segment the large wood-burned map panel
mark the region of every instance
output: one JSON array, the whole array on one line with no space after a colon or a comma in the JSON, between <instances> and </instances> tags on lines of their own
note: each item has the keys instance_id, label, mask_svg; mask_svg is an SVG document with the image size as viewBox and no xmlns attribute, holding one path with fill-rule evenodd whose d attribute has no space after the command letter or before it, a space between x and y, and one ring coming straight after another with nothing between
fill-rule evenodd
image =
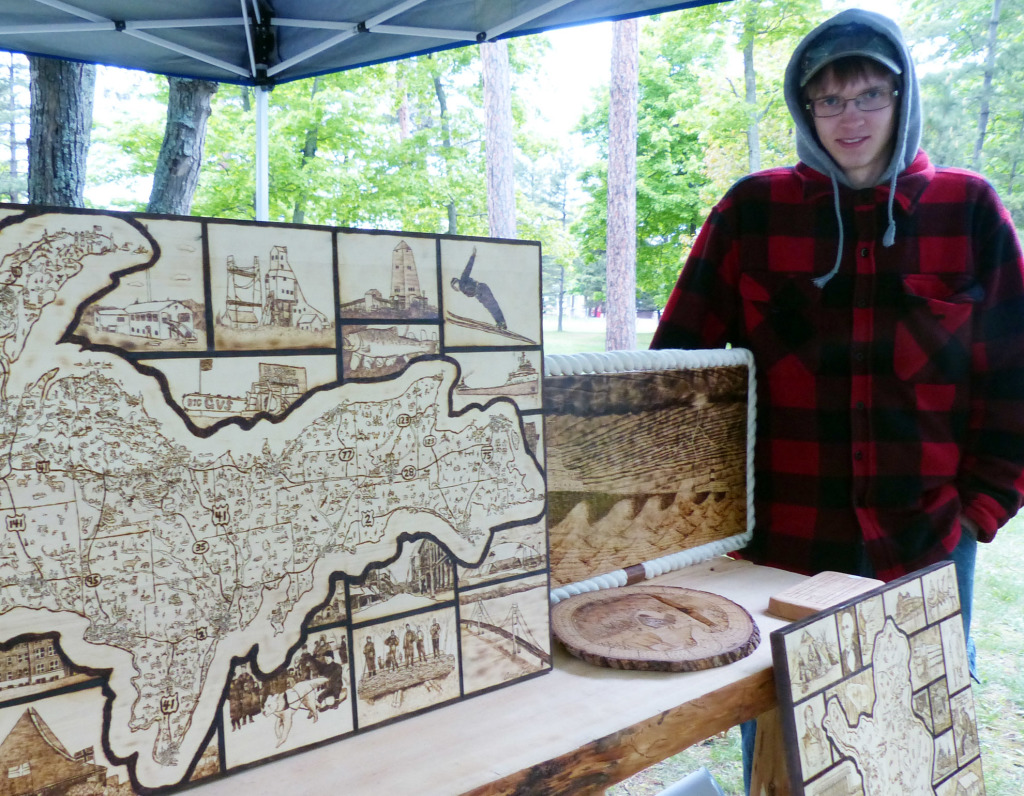
<instances>
[{"instance_id":1,"label":"large wood-burned map panel","mask_svg":"<svg viewBox=\"0 0 1024 796\"><path fill-rule=\"evenodd\" d=\"M747 533L748 393L749 368L745 363L705 367L694 365L701 356L695 354L689 367L555 375L545 376L546 436L552 583L563 585ZM685 363L690 352L673 352ZM557 361L569 363L574 357L560 357ZM638 358L648 352L630 352Z\"/></svg>"},{"instance_id":2,"label":"large wood-burned map panel","mask_svg":"<svg viewBox=\"0 0 1024 796\"><path fill-rule=\"evenodd\" d=\"M985 791L970 674L954 564L942 562L771 634L778 697L793 792L810 796L888 796L892 794L983 795Z\"/></svg>"},{"instance_id":3,"label":"large wood-burned map panel","mask_svg":"<svg viewBox=\"0 0 1024 796\"><path fill-rule=\"evenodd\" d=\"M532 244L317 228L5 207L0 207L0 671L0 770L33 792L87 782L117 794L173 786L325 742L550 669L540 366L539 248Z\"/></svg>"}]
</instances>

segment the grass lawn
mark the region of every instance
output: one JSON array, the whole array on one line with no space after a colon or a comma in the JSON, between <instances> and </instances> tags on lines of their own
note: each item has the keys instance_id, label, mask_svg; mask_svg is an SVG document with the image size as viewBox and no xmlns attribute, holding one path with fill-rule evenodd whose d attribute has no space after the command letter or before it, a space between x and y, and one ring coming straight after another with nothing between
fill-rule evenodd
<instances>
[{"instance_id":1,"label":"grass lawn","mask_svg":"<svg viewBox=\"0 0 1024 796\"><path fill-rule=\"evenodd\" d=\"M1024 792L1024 520L1023 516L1012 521L1002 530L994 543L979 546L972 631L978 651L978 664L981 683L973 686L987 796L1021 796ZM712 772L727 796L743 796L738 728L733 728L723 737L713 739L673 757L608 790L608 796L650 796L704 765Z\"/></svg>"},{"instance_id":2,"label":"grass lawn","mask_svg":"<svg viewBox=\"0 0 1024 796\"><path fill-rule=\"evenodd\" d=\"M1024 792L1024 518L1023 514L1002 530L994 543L979 546L972 631L978 650L978 663L981 682L973 687L981 744L987 796L1022 796ZM702 766L706 766L714 775L727 796L743 796L738 727L722 736L693 747L609 789L608 796L652 796ZM604 351L604 332L544 331L544 351L548 354ZM636 348L648 348L652 333L638 333Z\"/></svg>"},{"instance_id":3,"label":"grass lawn","mask_svg":"<svg viewBox=\"0 0 1024 796\"><path fill-rule=\"evenodd\" d=\"M605 332L572 332L566 331L560 332L544 331L543 346L545 354L562 354L582 352L599 352L605 350ZM637 349L644 349L648 348L653 335L652 331L637 334Z\"/></svg>"}]
</instances>

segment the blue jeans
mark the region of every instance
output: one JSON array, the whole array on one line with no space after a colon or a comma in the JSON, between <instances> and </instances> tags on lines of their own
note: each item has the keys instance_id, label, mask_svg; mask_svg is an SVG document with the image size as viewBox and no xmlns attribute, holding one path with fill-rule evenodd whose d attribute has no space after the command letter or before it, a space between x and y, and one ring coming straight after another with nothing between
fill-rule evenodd
<instances>
[{"instance_id":1,"label":"blue jeans","mask_svg":"<svg viewBox=\"0 0 1024 796\"><path fill-rule=\"evenodd\" d=\"M977 541L972 534L965 530L962 534L960 542L948 558L955 566L967 646L969 666L972 678L977 682L976 649L970 631L973 603L974 580L977 549ZM757 721L750 720L740 724L745 793L749 794L751 781ZM861 563L861 572L857 573L867 577L873 576L873 569L865 556Z\"/></svg>"}]
</instances>

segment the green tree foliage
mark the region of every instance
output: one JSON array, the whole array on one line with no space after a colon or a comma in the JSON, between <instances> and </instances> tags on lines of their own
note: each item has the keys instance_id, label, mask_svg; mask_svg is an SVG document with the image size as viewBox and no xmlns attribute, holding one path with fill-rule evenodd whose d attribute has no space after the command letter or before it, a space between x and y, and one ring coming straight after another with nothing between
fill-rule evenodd
<instances>
[{"instance_id":1,"label":"green tree foliage","mask_svg":"<svg viewBox=\"0 0 1024 796\"><path fill-rule=\"evenodd\" d=\"M480 62L477 48L467 47L280 85L269 92L270 220L356 227L487 235L487 221ZM255 90L224 84L214 97L206 140L205 161L191 212L197 215L230 218L254 218L255 179ZM96 136L102 141L92 164L100 181L132 187L152 175L164 127L161 115L126 114ZM530 164L556 149L553 142L540 142L530 133L531 106L522 96L545 43L540 39L513 41L509 54L513 76L513 114L517 121L517 147L531 153ZM166 105L166 80L146 77L140 79L135 102L149 98L154 106ZM111 205L141 211L140 199L112 199ZM526 222L520 233L546 230L543 218Z\"/></svg>"},{"instance_id":2,"label":"green tree foliage","mask_svg":"<svg viewBox=\"0 0 1024 796\"><path fill-rule=\"evenodd\" d=\"M790 119L782 95L783 72L791 50L808 29L825 17L820 0L736 0L653 18L645 27L641 47L637 204L638 208L637 288L648 304L663 306L695 236L710 207L734 181L750 171L752 161L763 168L795 162L795 150ZM590 199L577 224L583 255L588 263L603 255L606 174L604 164L606 147L607 99L601 96L579 126L602 154L598 161L585 169L581 179Z\"/></svg>"},{"instance_id":3,"label":"green tree foliage","mask_svg":"<svg viewBox=\"0 0 1024 796\"><path fill-rule=\"evenodd\" d=\"M1024 20L1017 2L986 0L913 0L910 6L908 33L922 77L922 95L925 113L923 147L936 164L978 169L993 183L1013 215L1018 229L1024 227ZM995 6L998 10L991 86L986 91L985 84L990 24ZM989 108L979 160L974 157L980 134L979 123L986 97Z\"/></svg>"},{"instance_id":4,"label":"green tree foliage","mask_svg":"<svg viewBox=\"0 0 1024 796\"><path fill-rule=\"evenodd\" d=\"M3 154L0 163L0 197L5 201L17 203L25 200L27 193L27 149L29 98L28 84L29 78L28 63L23 56L5 52L0 58L0 150Z\"/></svg>"},{"instance_id":5,"label":"green tree foliage","mask_svg":"<svg viewBox=\"0 0 1024 796\"><path fill-rule=\"evenodd\" d=\"M642 26L637 151L637 289L658 295L667 293L678 272L681 255L701 220L701 189L706 179L703 163L704 146L700 140L700 115L696 110L701 100L700 65L712 65L718 48L708 49L706 37L693 35L679 15L672 15L660 24ZM593 109L584 118L579 128L601 154L600 160L582 171L582 185L590 200L575 226L581 242L582 257L588 265L604 260L606 234L607 176L606 169L608 98L606 93L598 96ZM587 269L576 284L591 301L604 289Z\"/></svg>"},{"instance_id":6,"label":"green tree foliage","mask_svg":"<svg viewBox=\"0 0 1024 796\"><path fill-rule=\"evenodd\" d=\"M792 164L796 156L791 121L783 94L784 71L794 48L807 32L827 17L820 0L737 0L702 8L704 19L698 24L726 55L715 70L701 75L706 97L700 112L706 116L705 137L707 144L706 163L708 180L703 199L708 208L738 179L751 171Z\"/></svg>"}]
</instances>

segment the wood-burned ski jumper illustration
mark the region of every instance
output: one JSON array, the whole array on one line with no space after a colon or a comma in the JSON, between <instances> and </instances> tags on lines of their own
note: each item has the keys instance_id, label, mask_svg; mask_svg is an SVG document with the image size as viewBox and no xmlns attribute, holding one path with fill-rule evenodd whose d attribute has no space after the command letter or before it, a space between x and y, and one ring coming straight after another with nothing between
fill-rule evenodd
<instances>
[{"instance_id":1,"label":"wood-burned ski jumper illustration","mask_svg":"<svg viewBox=\"0 0 1024 796\"><path fill-rule=\"evenodd\" d=\"M493 318L496 326L499 330L506 330L507 326L502 312L489 286L472 278L471 274L475 261L477 251L474 247L461 276L451 280L452 287L468 297L477 299L490 314Z\"/></svg>"},{"instance_id":2,"label":"wood-burned ski jumper illustration","mask_svg":"<svg viewBox=\"0 0 1024 796\"><path fill-rule=\"evenodd\" d=\"M503 337L531 344L537 342L530 338L508 329L505 317L497 300L489 285L470 276L476 260L477 250L474 246L460 277L451 279L450 285L455 292L478 302L494 320L492 324L458 314L451 310L446 310L446 318L448 322L470 329L498 334Z\"/></svg>"},{"instance_id":3,"label":"wood-burned ski jumper illustration","mask_svg":"<svg viewBox=\"0 0 1024 796\"><path fill-rule=\"evenodd\" d=\"M53 631L71 662L91 670L108 670L111 694L105 735L114 758L128 763L140 787L154 788L178 783L196 758L216 716L233 662L259 648L252 661L261 673L277 670L301 641L305 617L327 600L335 572L354 577L396 556L399 534L409 528L433 538L464 566L482 559L495 525L535 522L545 508L543 476L522 442L519 416L507 401L453 416L447 407L458 369L449 359L421 360L390 381L344 385L312 394L276 425L263 421L247 432L232 425L205 439L190 434L155 382L118 356L59 341L85 302L97 301L120 274L152 265L153 241L141 225L116 215L28 214L7 217L0 230L0 430L6 453L0 467L0 640ZM280 319L285 309L263 302L260 310ZM293 322L307 316L291 308Z\"/></svg>"}]
</instances>

